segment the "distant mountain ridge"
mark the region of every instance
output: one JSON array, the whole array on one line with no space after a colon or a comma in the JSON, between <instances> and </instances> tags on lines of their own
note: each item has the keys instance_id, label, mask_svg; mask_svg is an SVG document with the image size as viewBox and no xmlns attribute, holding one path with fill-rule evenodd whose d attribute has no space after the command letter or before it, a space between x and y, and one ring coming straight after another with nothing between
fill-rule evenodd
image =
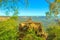
<instances>
[{"instance_id":1,"label":"distant mountain ridge","mask_svg":"<svg viewBox=\"0 0 60 40\"><path fill-rule=\"evenodd\" d=\"M46 20L46 16L23 16L19 16L18 21L17 19L18 23L26 22L25 21L27 20L31 17L32 21L37 22L41 22L44 26L45 27L49 26L47 25L50 24L52 22L56 23L57 22L59 21L54 18L50 19L51 18L47 19ZM0 16L0 21L3 21L9 18L9 16Z\"/></svg>"}]
</instances>

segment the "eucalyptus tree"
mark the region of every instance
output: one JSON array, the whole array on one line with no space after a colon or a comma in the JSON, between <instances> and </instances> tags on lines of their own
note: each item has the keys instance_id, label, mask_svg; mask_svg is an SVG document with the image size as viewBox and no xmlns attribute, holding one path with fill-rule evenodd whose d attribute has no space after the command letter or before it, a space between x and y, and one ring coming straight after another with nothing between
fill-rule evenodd
<instances>
[{"instance_id":1,"label":"eucalyptus tree","mask_svg":"<svg viewBox=\"0 0 60 40\"><path fill-rule=\"evenodd\" d=\"M47 31L48 35L47 40L60 40L60 33L59 35L60 31L59 33L60 27L60 20L58 18L57 20L53 22L52 20L48 26ZM47 19L48 17L49 19L53 17L52 16L56 18L57 16L57 19L60 13L60 0L53 0L53 3L52 0L46 0L49 4L49 12L46 12ZM57 23L56 24L56 22L57 22ZM58 24L59 24L59 25L58 26Z\"/></svg>"},{"instance_id":2,"label":"eucalyptus tree","mask_svg":"<svg viewBox=\"0 0 60 40\"><path fill-rule=\"evenodd\" d=\"M27 1L29 0L0 0L0 9L4 10L6 13L7 16L9 13L9 11L18 11L18 10L21 6L19 4L25 5L25 7L27 7L29 2Z\"/></svg>"},{"instance_id":3,"label":"eucalyptus tree","mask_svg":"<svg viewBox=\"0 0 60 40\"><path fill-rule=\"evenodd\" d=\"M49 12L46 13L47 18L49 14L50 18L52 16L58 16L60 12L60 0L46 0L46 1L49 5Z\"/></svg>"},{"instance_id":4,"label":"eucalyptus tree","mask_svg":"<svg viewBox=\"0 0 60 40\"><path fill-rule=\"evenodd\" d=\"M19 30L18 30L18 19L17 19L18 18L19 9L21 6L19 4L21 3L22 5L26 5L26 8L28 4L28 0L24 0L22 1L22 0L0 0L0 10L2 10L6 12L2 14L6 14L6 16L9 16L10 14L9 13L11 11L15 13L12 13L14 15L9 18L8 20L5 21L2 21L0 22L0 40L20 40L18 39L18 36L19 35L18 32ZM24 1L24 2L23 1ZM18 5L19 5L19 6Z\"/></svg>"}]
</instances>

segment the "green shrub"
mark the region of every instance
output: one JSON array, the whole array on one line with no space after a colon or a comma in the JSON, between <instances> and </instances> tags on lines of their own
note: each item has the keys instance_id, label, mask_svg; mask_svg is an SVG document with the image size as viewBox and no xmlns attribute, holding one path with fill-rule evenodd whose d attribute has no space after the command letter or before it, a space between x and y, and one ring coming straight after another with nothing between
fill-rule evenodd
<instances>
[{"instance_id":1,"label":"green shrub","mask_svg":"<svg viewBox=\"0 0 60 40\"><path fill-rule=\"evenodd\" d=\"M0 22L0 40L18 40L17 36L18 37L17 31L18 33L18 24L16 20L12 19L7 19L9 20Z\"/></svg>"}]
</instances>

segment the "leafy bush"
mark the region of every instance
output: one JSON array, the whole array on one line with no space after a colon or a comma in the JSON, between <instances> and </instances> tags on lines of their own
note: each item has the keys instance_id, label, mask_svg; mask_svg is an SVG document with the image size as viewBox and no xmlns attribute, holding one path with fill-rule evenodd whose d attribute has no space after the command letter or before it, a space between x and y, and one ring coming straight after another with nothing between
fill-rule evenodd
<instances>
[{"instance_id":1,"label":"leafy bush","mask_svg":"<svg viewBox=\"0 0 60 40\"><path fill-rule=\"evenodd\" d=\"M46 40L44 38L40 37L39 37L36 35L34 30L32 29L31 29L27 31L26 34L26 36L22 39L25 40Z\"/></svg>"},{"instance_id":2,"label":"leafy bush","mask_svg":"<svg viewBox=\"0 0 60 40\"><path fill-rule=\"evenodd\" d=\"M18 37L17 31L18 33L18 24L16 20L12 19L7 19L9 20L0 22L0 40L18 40L17 36Z\"/></svg>"},{"instance_id":3,"label":"leafy bush","mask_svg":"<svg viewBox=\"0 0 60 40\"><path fill-rule=\"evenodd\" d=\"M47 30L48 36L48 40L60 40L60 26L56 24L53 26L54 25L50 26L52 25L48 26Z\"/></svg>"}]
</instances>

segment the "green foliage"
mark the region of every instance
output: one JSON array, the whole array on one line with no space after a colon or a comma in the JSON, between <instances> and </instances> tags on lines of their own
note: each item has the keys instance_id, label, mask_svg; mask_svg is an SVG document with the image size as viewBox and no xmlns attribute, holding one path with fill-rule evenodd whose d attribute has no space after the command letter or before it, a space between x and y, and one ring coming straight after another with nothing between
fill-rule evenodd
<instances>
[{"instance_id":1,"label":"green foliage","mask_svg":"<svg viewBox=\"0 0 60 40\"><path fill-rule=\"evenodd\" d=\"M46 40L44 38L40 37L39 37L36 35L34 30L32 29L31 29L27 31L26 34L26 36L22 39L25 40Z\"/></svg>"},{"instance_id":2,"label":"green foliage","mask_svg":"<svg viewBox=\"0 0 60 40\"><path fill-rule=\"evenodd\" d=\"M21 4L22 2L20 0L0 0L0 8L7 11L5 11L6 13L5 12L6 16L9 16L9 14L10 10L14 11L14 12L13 16L10 16L9 19L5 21L1 21L0 24L0 40L18 40L18 30L19 32L18 27L18 12L19 14L18 9L19 9L18 6L18 2L20 1ZM24 0L27 7L28 3L28 0ZM3 7L2 8L2 6L3 6Z\"/></svg>"},{"instance_id":3,"label":"green foliage","mask_svg":"<svg viewBox=\"0 0 60 40\"><path fill-rule=\"evenodd\" d=\"M51 14L48 12L46 12L46 16L48 18L46 19L51 18Z\"/></svg>"},{"instance_id":4,"label":"green foliage","mask_svg":"<svg viewBox=\"0 0 60 40\"><path fill-rule=\"evenodd\" d=\"M9 20L1 22L0 25L0 40L17 40L17 39L18 33L17 35L18 29L17 30L18 26L17 22L13 19L9 19Z\"/></svg>"},{"instance_id":5,"label":"green foliage","mask_svg":"<svg viewBox=\"0 0 60 40\"><path fill-rule=\"evenodd\" d=\"M56 24L54 26L54 24L51 26L52 25L48 26L47 30L48 36L48 38L50 40L60 40L60 26Z\"/></svg>"},{"instance_id":6,"label":"green foliage","mask_svg":"<svg viewBox=\"0 0 60 40\"><path fill-rule=\"evenodd\" d=\"M55 22L50 22L50 24L48 26L47 30L46 30L48 34L47 40L60 40L60 31L59 33L60 29L60 26ZM59 9L60 4L59 6L60 2L57 2L60 0L53 0L55 1L49 4L50 5L49 10L50 11L46 13L47 18L50 18L48 19L52 18L53 15L55 18L59 15L59 14L60 7ZM48 4L50 1L47 0ZM52 20L51 19L51 21L52 21Z\"/></svg>"},{"instance_id":7,"label":"green foliage","mask_svg":"<svg viewBox=\"0 0 60 40\"><path fill-rule=\"evenodd\" d=\"M51 18L53 16L56 17L60 14L60 5L58 4L60 4L59 0L54 0L51 4L50 0L46 0L49 4L49 11L48 15L50 15ZM45 15L48 17L49 19L49 16Z\"/></svg>"},{"instance_id":8,"label":"green foliage","mask_svg":"<svg viewBox=\"0 0 60 40\"><path fill-rule=\"evenodd\" d=\"M10 18L4 21L1 21L0 24L0 40L18 40L18 30L19 32L18 27L18 10L14 10L14 12L13 16L8 16L10 14L8 13L9 11L6 12L6 16L7 16L9 17Z\"/></svg>"},{"instance_id":9,"label":"green foliage","mask_svg":"<svg viewBox=\"0 0 60 40\"><path fill-rule=\"evenodd\" d=\"M18 3L18 2L24 5L28 6L28 2L29 4L28 0L24 0L22 1L20 0L0 0L0 6L2 9L6 9L10 10L11 8L13 11L16 6L19 10ZM23 4L23 1L25 2Z\"/></svg>"}]
</instances>

